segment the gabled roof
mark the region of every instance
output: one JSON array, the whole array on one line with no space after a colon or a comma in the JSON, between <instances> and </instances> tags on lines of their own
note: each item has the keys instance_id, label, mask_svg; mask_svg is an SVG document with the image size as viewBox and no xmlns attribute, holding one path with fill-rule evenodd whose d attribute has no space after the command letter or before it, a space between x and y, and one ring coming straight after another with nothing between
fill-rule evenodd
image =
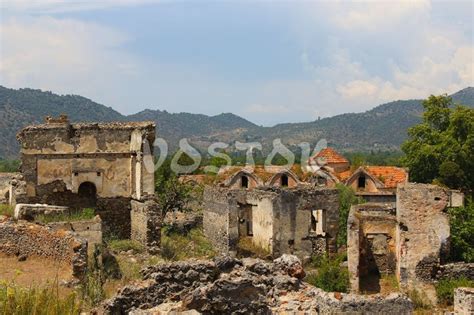
<instances>
[{"instance_id":1,"label":"gabled roof","mask_svg":"<svg viewBox=\"0 0 474 315\"><path fill-rule=\"evenodd\" d=\"M390 166L367 166L363 167L367 170L367 172L378 178L380 181L384 183L385 188L396 188L398 183L402 183L408 181L408 174L406 170L402 168L398 167Z\"/></svg>"},{"instance_id":2,"label":"gabled roof","mask_svg":"<svg viewBox=\"0 0 474 315\"><path fill-rule=\"evenodd\" d=\"M312 157L311 156L310 161L313 161L318 158L323 158L327 164L344 163L349 163L349 161L344 157L338 153L338 152L331 148L325 148Z\"/></svg>"},{"instance_id":3,"label":"gabled roof","mask_svg":"<svg viewBox=\"0 0 474 315\"><path fill-rule=\"evenodd\" d=\"M359 173L364 173L372 178L380 188L396 188L397 184L407 182L408 178L408 174L406 170L402 168L391 166L361 166L349 176L346 180L346 184L350 183Z\"/></svg>"}]
</instances>

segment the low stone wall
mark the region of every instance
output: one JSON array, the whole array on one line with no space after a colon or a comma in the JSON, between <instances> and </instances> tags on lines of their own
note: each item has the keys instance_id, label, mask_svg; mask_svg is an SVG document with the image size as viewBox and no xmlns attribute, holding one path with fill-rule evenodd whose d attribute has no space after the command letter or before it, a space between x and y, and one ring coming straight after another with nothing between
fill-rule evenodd
<instances>
[{"instance_id":1,"label":"low stone wall","mask_svg":"<svg viewBox=\"0 0 474 315\"><path fill-rule=\"evenodd\" d=\"M9 256L17 256L21 259L31 257L40 257L72 265L73 276L79 279L83 279L87 270L87 242L73 235L72 233L63 231L55 231L47 227L36 224L28 223L15 223L11 220L0 223L0 252Z\"/></svg>"},{"instance_id":2,"label":"low stone wall","mask_svg":"<svg viewBox=\"0 0 474 315\"><path fill-rule=\"evenodd\" d=\"M101 311L108 314L125 314L129 312L136 314L158 314L164 305L167 311L180 313L192 310L206 314L297 314L411 314L413 308L412 303L405 295L395 294L384 297L379 295L369 296L360 296L351 294L327 293L301 281L305 274L300 261L296 256L284 255L272 262L249 258L240 260L226 256L217 258L213 261L189 261L151 266L142 270L143 282L123 287L116 296L104 303ZM136 310L150 310L142 312Z\"/></svg>"},{"instance_id":3,"label":"low stone wall","mask_svg":"<svg viewBox=\"0 0 474 315\"><path fill-rule=\"evenodd\" d=\"M474 314L474 288L456 288L454 292L454 312L455 314L466 315Z\"/></svg>"},{"instance_id":4,"label":"low stone wall","mask_svg":"<svg viewBox=\"0 0 474 315\"><path fill-rule=\"evenodd\" d=\"M150 253L155 253L159 251L161 236L161 222L162 224L161 212L158 205L155 201L151 200L143 202L132 200L131 203L131 239L144 245Z\"/></svg>"},{"instance_id":5,"label":"low stone wall","mask_svg":"<svg viewBox=\"0 0 474 315\"><path fill-rule=\"evenodd\" d=\"M102 222L100 216L96 216L93 220L86 220L67 222L55 222L47 224L48 227L55 231L60 231L60 230L72 232L76 234L80 237L87 240L89 248L93 249L95 244L102 244Z\"/></svg>"},{"instance_id":6,"label":"low stone wall","mask_svg":"<svg viewBox=\"0 0 474 315\"><path fill-rule=\"evenodd\" d=\"M437 279L452 279L461 278L474 279L474 263L470 263L458 262L459 263L454 263L443 265L441 265L438 271L437 275Z\"/></svg>"},{"instance_id":7,"label":"low stone wall","mask_svg":"<svg viewBox=\"0 0 474 315\"><path fill-rule=\"evenodd\" d=\"M14 215L15 219L21 220L34 221L38 215L45 215L47 216L51 215L66 214L70 214L70 210L69 207L62 206L58 206L43 204L26 204L20 203L15 205Z\"/></svg>"}]
</instances>

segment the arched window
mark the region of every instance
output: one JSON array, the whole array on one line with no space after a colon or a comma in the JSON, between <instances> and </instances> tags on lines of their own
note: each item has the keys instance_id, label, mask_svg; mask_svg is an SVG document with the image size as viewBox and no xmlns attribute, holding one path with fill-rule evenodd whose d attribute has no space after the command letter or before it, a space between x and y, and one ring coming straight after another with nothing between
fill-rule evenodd
<instances>
[{"instance_id":1,"label":"arched window","mask_svg":"<svg viewBox=\"0 0 474 315\"><path fill-rule=\"evenodd\" d=\"M96 197L97 192L95 184L94 184L90 182L84 182L82 183L81 183L78 189L78 194L82 201L84 207L94 207L96 203Z\"/></svg>"},{"instance_id":2,"label":"arched window","mask_svg":"<svg viewBox=\"0 0 474 315\"><path fill-rule=\"evenodd\" d=\"M366 186L366 177L364 175L360 175L358 179L358 188L365 188Z\"/></svg>"},{"instance_id":3,"label":"arched window","mask_svg":"<svg viewBox=\"0 0 474 315\"><path fill-rule=\"evenodd\" d=\"M281 178L281 186L284 187L288 187L289 183L289 179L287 175L286 174L282 174L280 180Z\"/></svg>"},{"instance_id":4,"label":"arched window","mask_svg":"<svg viewBox=\"0 0 474 315\"><path fill-rule=\"evenodd\" d=\"M249 184L249 180L247 176L241 176L241 187L244 188L248 188Z\"/></svg>"}]
</instances>

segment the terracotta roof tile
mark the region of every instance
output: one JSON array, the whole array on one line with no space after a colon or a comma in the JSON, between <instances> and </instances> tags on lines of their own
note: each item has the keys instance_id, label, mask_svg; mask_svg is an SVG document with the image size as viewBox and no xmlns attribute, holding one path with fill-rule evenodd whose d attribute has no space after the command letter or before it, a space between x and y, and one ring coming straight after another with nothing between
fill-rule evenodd
<instances>
[{"instance_id":1,"label":"terracotta roof tile","mask_svg":"<svg viewBox=\"0 0 474 315\"><path fill-rule=\"evenodd\" d=\"M349 161L344 157L338 153L338 152L331 148L325 148L318 153L309 159L313 160L317 158L323 158L325 159L327 164L342 163L349 163Z\"/></svg>"},{"instance_id":2,"label":"terracotta roof tile","mask_svg":"<svg viewBox=\"0 0 474 315\"><path fill-rule=\"evenodd\" d=\"M384 183L385 188L396 188L398 183L406 182L408 178L408 174L406 170L402 168L390 166L365 166L364 169L369 173L380 180L380 181Z\"/></svg>"}]
</instances>

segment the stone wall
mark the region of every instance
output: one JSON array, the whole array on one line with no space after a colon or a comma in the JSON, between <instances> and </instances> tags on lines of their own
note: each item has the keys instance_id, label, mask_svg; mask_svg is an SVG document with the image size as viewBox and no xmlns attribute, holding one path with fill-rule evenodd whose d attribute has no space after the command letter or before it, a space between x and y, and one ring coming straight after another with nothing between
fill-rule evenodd
<instances>
[{"instance_id":1,"label":"stone wall","mask_svg":"<svg viewBox=\"0 0 474 315\"><path fill-rule=\"evenodd\" d=\"M470 315L474 313L474 288L456 288L454 292L454 312L455 314L464 315Z\"/></svg>"},{"instance_id":2,"label":"stone wall","mask_svg":"<svg viewBox=\"0 0 474 315\"><path fill-rule=\"evenodd\" d=\"M449 196L446 190L438 186L425 184L408 183L398 187L397 192L397 259L397 273L402 289L416 288L425 291L433 303L437 300L434 289L430 284L435 277L440 265L448 256L450 231L449 220L446 210L449 200Z\"/></svg>"},{"instance_id":3,"label":"stone wall","mask_svg":"<svg viewBox=\"0 0 474 315\"><path fill-rule=\"evenodd\" d=\"M46 204L25 204L19 203L21 204L16 204L14 212L14 218L20 220L35 221L35 218L40 215L48 216L63 215L67 215L71 214L71 210L69 207L61 206L54 206Z\"/></svg>"},{"instance_id":4,"label":"stone wall","mask_svg":"<svg viewBox=\"0 0 474 315\"><path fill-rule=\"evenodd\" d=\"M101 311L113 314L161 314L162 306L166 306L171 313L179 313L192 310L205 314L399 314L411 314L413 307L412 303L406 296L399 294L392 294L386 297L378 295L364 296L331 292L325 292L302 281L304 274L300 259L291 255L285 255L271 262L249 258L240 260L227 257L219 257L212 261L191 261L151 266L142 270L143 282L123 287L115 297L104 303Z\"/></svg>"},{"instance_id":5,"label":"stone wall","mask_svg":"<svg viewBox=\"0 0 474 315\"><path fill-rule=\"evenodd\" d=\"M379 281L381 275L394 274L396 265L396 229L397 225L395 213L395 209L391 204L368 203L366 204L352 206L349 214L347 227L348 233L347 247L348 263L348 268L350 273L351 291L355 293L359 293L359 291L367 291L367 287L378 287L379 283L373 283Z\"/></svg>"},{"instance_id":6,"label":"stone wall","mask_svg":"<svg viewBox=\"0 0 474 315\"><path fill-rule=\"evenodd\" d=\"M295 254L303 259L309 258L315 250L321 251L321 238L325 240L324 252L335 253L338 228L338 195L337 190L331 189L307 188L289 189L267 188L247 190L207 186L204 192L204 215L203 224L205 233L217 249L224 254L235 250L240 238L249 236L254 244L266 250L275 257L285 253ZM324 233L318 234L314 229L312 215L319 209L322 214L320 220L324 220ZM248 232L251 225L251 233Z\"/></svg>"},{"instance_id":7,"label":"stone wall","mask_svg":"<svg viewBox=\"0 0 474 315\"><path fill-rule=\"evenodd\" d=\"M161 210L158 205L154 200L150 200L143 202L132 200L131 203L131 239L144 245L150 253L155 253L159 250L161 239L161 225L162 223Z\"/></svg>"},{"instance_id":8,"label":"stone wall","mask_svg":"<svg viewBox=\"0 0 474 315\"><path fill-rule=\"evenodd\" d=\"M29 257L40 257L67 264L72 265L73 276L79 279L83 279L87 270L87 242L73 235L72 233L63 231L55 231L47 227L35 224L27 223L15 223L12 219L4 222L0 223L0 253L10 256L17 256L22 259L26 259Z\"/></svg>"},{"instance_id":9,"label":"stone wall","mask_svg":"<svg viewBox=\"0 0 474 315\"><path fill-rule=\"evenodd\" d=\"M86 240L87 240L89 249L93 250L96 244L102 244L102 223L99 215L93 219L89 220L85 220L66 222L56 222L48 223L47 226L54 231L68 231L73 233Z\"/></svg>"}]
</instances>

